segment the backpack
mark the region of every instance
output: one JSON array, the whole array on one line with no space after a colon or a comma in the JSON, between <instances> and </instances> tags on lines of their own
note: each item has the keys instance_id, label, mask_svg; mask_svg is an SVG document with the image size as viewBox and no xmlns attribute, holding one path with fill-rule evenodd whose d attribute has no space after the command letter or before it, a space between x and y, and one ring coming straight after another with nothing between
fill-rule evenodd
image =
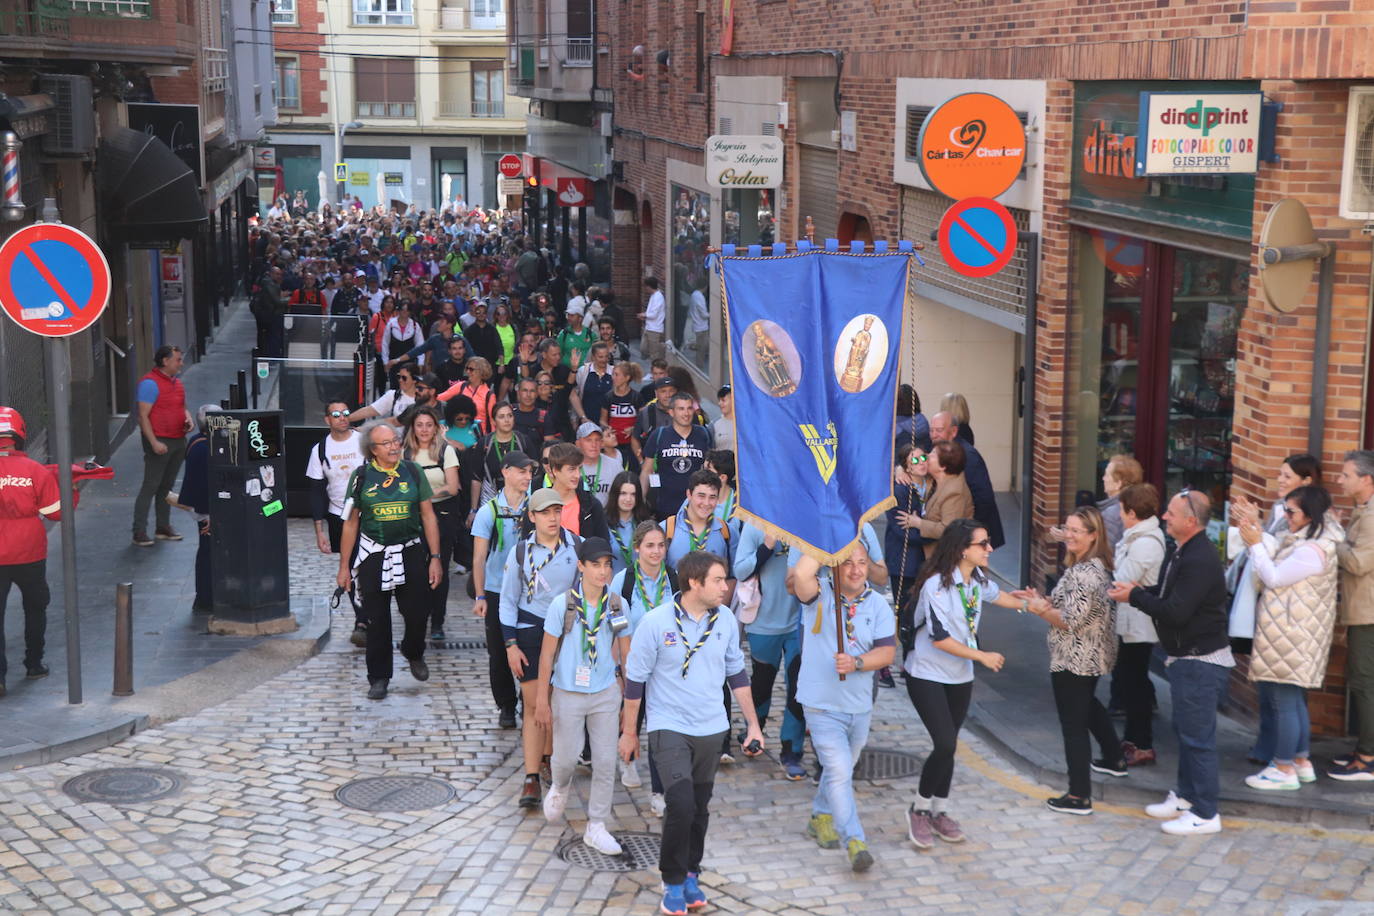
<instances>
[{"instance_id":1,"label":"backpack","mask_svg":"<svg viewBox=\"0 0 1374 916\"><path fill-rule=\"evenodd\" d=\"M635 578L631 569L627 568L621 592L621 596L628 605L632 600ZM665 566L670 592L676 593L679 589L677 576L673 568Z\"/></svg>"},{"instance_id":2,"label":"backpack","mask_svg":"<svg viewBox=\"0 0 1374 916\"><path fill-rule=\"evenodd\" d=\"M515 546L515 555L517 568L523 569L524 561L528 552L529 538L525 537ZM560 529L560 540L563 546L574 547L582 541L581 537L565 529Z\"/></svg>"},{"instance_id":3,"label":"backpack","mask_svg":"<svg viewBox=\"0 0 1374 916\"><path fill-rule=\"evenodd\" d=\"M570 631L577 611L573 589L568 589L567 594L567 600L565 609L562 629L557 639L555 651L552 658L552 665L556 666L564 639ZM611 616L618 616L623 614L622 603L619 595L608 592L608 611ZM612 656L614 659L614 633L611 645ZM621 660L617 660L618 667ZM607 619L603 617L603 622Z\"/></svg>"},{"instance_id":4,"label":"backpack","mask_svg":"<svg viewBox=\"0 0 1374 916\"><path fill-rule=\"evenodd\" d=\"M668 517L665 521L665 532L666 540L671 544L675 531L675 523L678 516L674 515ZM723 521L721 525L722 531L722 537L728 547L730 540L730 528L729 524Z\"/></svg>"}]
</instances>

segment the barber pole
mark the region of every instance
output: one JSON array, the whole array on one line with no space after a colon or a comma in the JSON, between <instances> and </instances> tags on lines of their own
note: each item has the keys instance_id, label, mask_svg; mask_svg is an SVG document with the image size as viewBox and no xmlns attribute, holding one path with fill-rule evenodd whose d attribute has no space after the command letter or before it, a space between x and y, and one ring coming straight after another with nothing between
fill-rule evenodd
<instances>
[{"instance_id":1,"label":"barber pole","mask_svg":"<svg viewBox=\"0 0 1374 916\"><path fill-rule=\"evenodd\" d=\"M25 219L27 210L21 199L20 190L20 172L19 155L22 144L15 132L7 131L0 135L0 149L3 153L4 204L0 209L0 219L7 221L19 221Z\"/></svg>"}]
</instances>

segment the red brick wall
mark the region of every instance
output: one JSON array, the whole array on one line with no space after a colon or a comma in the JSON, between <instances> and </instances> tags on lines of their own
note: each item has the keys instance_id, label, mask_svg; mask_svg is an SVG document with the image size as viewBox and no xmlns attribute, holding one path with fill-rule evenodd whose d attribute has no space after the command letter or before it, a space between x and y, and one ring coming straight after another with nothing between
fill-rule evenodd
<instances>
[{"instance_id":1,"label":"red brick wall","mask_svg":"<svg viewBox=\"0 0 1374 916\"><path fill-rule=\"evenodd\" d=\"M324 9L320 0L297 0L298 26L273 26L275 51L296 54L300 60L300 80L301 102L300 111L279 111L278 125L285 128L298 121L319 121L329 117L329 93L328 74L331 64L336 68L346 69L352 64L349 58L322 54L326 36ZM416 15L435 15L431 9L418 10ZM351 119L340 113L340 122ZM426 62L420 61L418 66L425 66ZM427 66L437 66L431 60Z\"/></svg>"},{"instance_id":2,"label":"red brick wall","mask_svg":"<svg viewBox=\"0 0 1374 916\"><path fill-rule=\"evenodd\" d=\"M1246 77L1263 79L1340 79L1363 78L1374 75L1374 20L1368 0L1256 0L1250 4L1245 41Z\"/></svg>"}]
</instances>

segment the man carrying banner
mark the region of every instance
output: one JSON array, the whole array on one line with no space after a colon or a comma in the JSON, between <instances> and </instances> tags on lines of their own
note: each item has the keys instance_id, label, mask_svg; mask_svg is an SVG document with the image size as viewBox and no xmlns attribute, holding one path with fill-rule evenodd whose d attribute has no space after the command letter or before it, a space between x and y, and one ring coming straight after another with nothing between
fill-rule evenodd
<instances>
[{"instance_id":1,"label":"man carrying banner","mask_svg":"<svg viewBox=\"0 0 1374 916\"><path fill-rule=\"evenodd\" d=\"M645 703L649 746L662 778L666 801L659 866L665 888L660 910L669 916L682 916L708 902L698 886L720 743L729 726L718 700L721 682L729 683L748 722L744 752L751 757L763 752L763 738L755 715L734 615L722 604L727 592L727 565L721 557L701 551L688 554L677 566L682 592L647 614L635 629L628 658L619 750L622 760L629 761L639 747L636 725L641 703Z\"/></svg>"},{"instance_id":2,"label":"man carrying banner","mask_svg":"<svg viewBox=\"0 0 1374 916\"><path fill-rule=\"evenodd\" d=\"M866 871L873 863L858 816L852 788L852 771L867 740L874 697L873 671L892 663L895 653L895 616L886 598L868 586L869 571L866 547L856 546L832 576L818 581L819 563L811 556L801 556L794 569L794 589L803 609L802 659L797 698L804 707L813 745L823 768L807 832L823 848L836 848L843 844L854 872Z\"/></svg>"}]
</instances>

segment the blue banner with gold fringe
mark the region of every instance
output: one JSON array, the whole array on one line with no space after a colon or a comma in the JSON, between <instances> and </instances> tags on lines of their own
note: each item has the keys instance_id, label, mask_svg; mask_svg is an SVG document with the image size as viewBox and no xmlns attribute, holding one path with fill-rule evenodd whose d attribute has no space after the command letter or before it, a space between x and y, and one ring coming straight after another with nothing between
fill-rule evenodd
<instances>
[{"instance_id":1,"label":"blue banner with gold fringe","mask_svg":"<svg viewBox=\"0 0 1374 916\"><path fill-rule=\"evenodd\" d=\"M857 541L863 524L892 505L892 452L902 329L912 251L905 241L899 251L848 252L815 249L803 242L793 254L778 246L767 257L756 246L740 257L727 245L717 261L729 331L737 437L738 513L825 563L838 563Z\"/></svg>"}]
</instances>

